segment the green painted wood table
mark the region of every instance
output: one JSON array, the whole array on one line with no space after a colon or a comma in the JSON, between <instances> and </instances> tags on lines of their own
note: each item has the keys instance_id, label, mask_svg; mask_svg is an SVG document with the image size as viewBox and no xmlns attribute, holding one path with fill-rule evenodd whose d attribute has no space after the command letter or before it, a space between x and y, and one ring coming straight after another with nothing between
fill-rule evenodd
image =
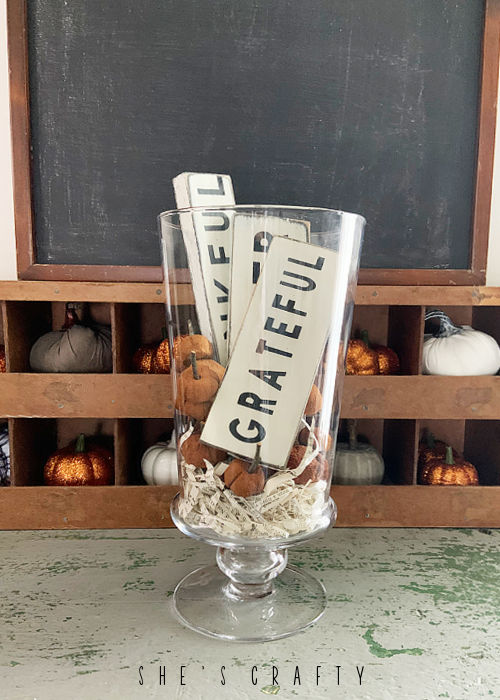
<instances>
[{"instance_id":1,"label":"green painted wood table","mask_svg":"<svg viewBox=\"0 0 500 700\"><path fill-rule=\"evenodd\" d=\"M333 698L386 700L451 698L455 699L500 698L500 531L480 530L334 529L318 539L290 551L290 561L319 576L326 588L330 605L318 624L296 637L265 644L233 644L207 639L181 627L172 616L169 602L176 583L187 571L214 560L214 549L192 541L174 530L1 532L0 537L1 597L0 604L1 700L35 699L39 700L175 698L198 699L220 698L247 699L277 695L281 698Z\"/></svg>"}]
</instances>

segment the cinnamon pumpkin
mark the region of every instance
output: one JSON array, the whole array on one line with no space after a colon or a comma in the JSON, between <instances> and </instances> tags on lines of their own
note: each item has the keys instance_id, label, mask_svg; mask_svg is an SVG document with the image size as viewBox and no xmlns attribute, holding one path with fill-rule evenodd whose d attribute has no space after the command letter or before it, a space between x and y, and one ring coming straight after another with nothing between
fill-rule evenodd
<instances>
[{"instance_id":1,"label":"cinnamon pumpkin","mask_svg":"<svg viewBox=\"0 0 500 700\"><path fill-rule=\"evenodd\" d=\"M216 448L205 444L200 441L200 433L194 431L182 444L180 450L186 462L199 468L205 469L206 465L204 460L208 460L213 466L227 458L227 453L222 450Z\"/></svg>"},{"instance_id":2,"label":"cinnamon pumpkin","mask_svg":"<svg viewBox=\"0 0 500 700\"><path fill-rule=\"evenodd\" d=\"M196 353L192 352L191 357L192 366L184 370L180 375L177 382L177 395L175 407L179 412L196 420L202 421L206 419L210 410L213 401L222 381L225 371L224 367L213 360L208 359L197 361Z\"/></svg>"},{"instance_id":3,"label":"cinnamon pumpkin","mask_svg":"<svg viewBox=\"0 0 500 700\"><path fill-rule=\"evenodd\" d=\"M172 352L176 369L178 372L182 372L185 368L190 366L191 360L191 353L195 351L197 360L210 359L213 355L213 347L208 338L200 334L195 334L193 330L192 322L188 319L188 334L176 337L173 342Z\"/></svg>"},{"instance_id":4,"label":"cinnamon pumpkin","mask_svg":"<svg viewBox=\"0 0 500 700\"><path fill-rule=\"evenodd\" d=\"M304 410L304 415L311 416L317 413L321 410L322 404L322 395L319 389L316 385L313 385L310 392L306 406Z\"/></svg>"},{"instance_id":5,"label":"cinnamon pumpkin","mask_svg":"<svg viewBox=\"0 0 500 700\"><path fill-rule=\"evenodd\" d=\"M318 454L306 467L298 476L293 479L295 484L304 485L309 481L315 482L321 479L328 480L328 463L323 455ZM296 469L300 464L308 447L301 445L293 445L286 467L290 470Z\"/></svg>"},{"instance_id":6,"label":"cinnamon pumpkin","mask_svg":"<svg viewBox=\"0 0 500 700\"><path fill-rule=\"evenodd\" d=\"M245 498L262 493L265 483L265 477L264 472L260 463L260 445L258 445L255 456L251 464L241 459L234 459L230 462L223 475L225 485L236 495Z\"/></svg>"}]
</instances>

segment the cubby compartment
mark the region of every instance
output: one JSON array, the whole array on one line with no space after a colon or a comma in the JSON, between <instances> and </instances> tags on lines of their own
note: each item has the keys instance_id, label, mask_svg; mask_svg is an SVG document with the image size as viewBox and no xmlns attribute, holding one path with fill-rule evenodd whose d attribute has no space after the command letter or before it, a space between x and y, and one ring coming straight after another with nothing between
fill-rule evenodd
<instances>
[{"instance_id":1,"label":"cubby compartment","mask_svg":"<svg viewBox=\"0 0 500 700\"><path fill-rule=\"evenodd\" d=\"M120 419L115 422L115 443L116 483L122 485L138 485L145 483L141 472L141 459L146 449L157 442L170 440L173 429L173 420L164 418L153 418L149 419Z\"/></svg>"},{"instance_id":2,"label":"cubby compartment","mask_svg":"<svg viewBox=\"0 0 500 700\"><path fill-rule=\"evenodd\" d=\"M369 338L371 344L388 346L397 353L400 361L400 375L415 375L421 373L421 352L423 340L424 316L423 308L419 306L382 306L361 305L354 308L351 338L358 338L363 330L367 330Z\"/></svg>"},{"instance_id":3,"label":"cubby compartment","mask_svg":"<svg viewBox=\"0 0 500 700\"><path fill-rule=\"evenodd\" d=\"M163 304L146 303L142 304L134 303L114 303L111 311L114 345L114 371L118 373L132 373L136 371L133 362L134 353L142 346L161 342L166 325L165 308Z\"/></svg>"},{"instance_id":4,"label":"cubby compartment","mask_svg":"<svg viewBox=\"0 0 500 700\"><path fill-rule=\"evenodd\" d=\"M383 458L385 465L385 474L383 484L411 485L416 483L417 428L417 421L400 419L391 420L387 419L357 419L356 424L359 442L367 442L372 445ZM343 419L340 424L338 441L348 442L347 425L347 420Z\"/></svg>"},{"instance_id":5,"label":"cubby compartment","mask_svg":"<svg viewBox=\"0 0 500 700\"><path fill-rule=\"evenodd\" d=\"M3 318L2 329L5 338L6 364L8 372L30 372L30 352L33 345L41 336L48 332L61 330L65 321L67 302L51 301L26 302L22 301L4 301L2 305ZM98 324L111 327L111 305L107 303L99 303L73 302L79 319L84 325L91 325Z\"/></svg>"},{"instance_id":6,"label":"cubby compartment","mask_svg":"<svg viewBox=\"0 0 500 700\"><path fill-rule=\"evenodd\" d=\"M11 482L13 486L40 486L44 484L43 473L44 466L49 456L57 450L65 447L77 438L80 433L84 433L88 441L114 452L114 420L98 420L94 418L60 419L38 418L14 418L9 420L9 431L11 446ZM116 481L116 465L115 467L115 483Z\"/></svg>"},{"instance_id":7,"label":"cubby compartment","mask_svg":"<svg viewBox=\"0 0 500 700\"><path fill-rule=\"evenodd\" d=\"M420 441L425 442L425 437L427 430L434 436L436 440L440 440L450 445L462 455L477 468L480 486L493 486L500 485L500 420L421 420L417 421Z\"/></svg>"}]
</instances>

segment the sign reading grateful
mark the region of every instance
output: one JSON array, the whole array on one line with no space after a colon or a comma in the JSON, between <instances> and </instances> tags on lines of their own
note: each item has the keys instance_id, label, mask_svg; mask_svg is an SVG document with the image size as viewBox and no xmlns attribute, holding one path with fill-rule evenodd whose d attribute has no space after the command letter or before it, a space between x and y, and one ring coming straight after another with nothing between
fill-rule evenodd
<instances>
[{"instance_id":1,"label":"sign reading grateful","mask_svg":"<svg viewBox=\"0 0 500 700\"><path fill-rule=\"evenodd\" d=\"M278 217L270 209L269 214L259 215L252 215L245 213L236 213L234 217L233 236L233 244L231 258L231 274L229 316L229 353L232 353L236 340L239 331L272 240L276 236L283 236L306 242L309 238L310 222Z\"/></svg>"},{"instance_id":2,"label":"sign reading grateful","mask_svg":"<svg viewBox=\"0 0 500 700\"><path fill-rule=\"evenodd\" d=\"M309 395L331 326L335 299L338 254L328 249L282 237L275 237L271 242L268 254L242 325L223 381L211 409L201 436L203 442L250 459L254 456L257 443L261 443L261 458L263 463L277 467L285 467Z\"/></svg>"},{"instance_id":3,"label":"sign reading grateful","mask_svg":"<svg viewBox=\"0 0 500 700\"><path fill-rule=\"evenodd\" d=\"M235 201L231 178L227 175L204 173L182 173L173 180L174 189L178 208L195 207L214 207L214 209L188 214L180 213L180 223L188 257L201 332L213 340L220 363L225 365L228 357L228 315L230 268L230 257L232 246L232 211L217 210L218 206L234 205Z\"/></svg>"}]
</instances>

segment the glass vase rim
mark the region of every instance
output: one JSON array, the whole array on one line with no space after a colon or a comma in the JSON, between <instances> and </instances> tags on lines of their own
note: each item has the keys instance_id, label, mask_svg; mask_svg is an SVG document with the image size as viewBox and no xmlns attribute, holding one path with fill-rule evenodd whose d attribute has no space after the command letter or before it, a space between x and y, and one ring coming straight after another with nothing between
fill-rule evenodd
<instances>
[{"instance_id":1,"label":"glass vase rim","mask_svg":"<svg viewBox=\"0 0 500 700\"><path fill-rule=\"evenodd\" d=\"M208 211L259 210L284 210L310 212L320 212L339 215L346 217L359 219L360 223L366 223L366 219L363 215L347 211L325 207L273 204L226 204L224 205L217 205L176 208L163 211L158 214L158 219L166 218L185 213L195 213L203 211Z\"/></svg>"}]
</instances>

